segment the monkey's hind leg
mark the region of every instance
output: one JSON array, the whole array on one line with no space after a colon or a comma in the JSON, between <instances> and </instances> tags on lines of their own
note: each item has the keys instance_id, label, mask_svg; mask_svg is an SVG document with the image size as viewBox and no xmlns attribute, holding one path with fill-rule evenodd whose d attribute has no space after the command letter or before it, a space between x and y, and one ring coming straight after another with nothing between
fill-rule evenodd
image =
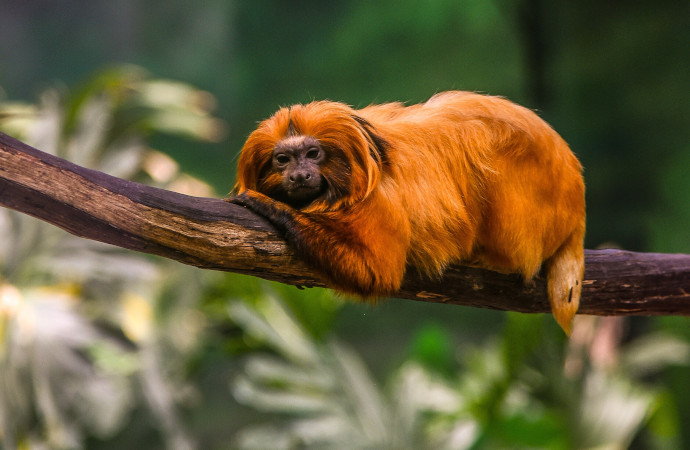
<instances>
[{"instance_id":1,"label":"monkey's hind leg","mask_svg":"<svg viewBox=\"0 0 690 450\"><path fill-rule=\"evenodd\" d=\"M568 336L570 336L574 317L577 312L581 295L584 272L584 250L583 246L584 226L575 230L553 256L546 261L547 283L548 294L552 312L556 320Z\"/></svg>"}]
</instances>

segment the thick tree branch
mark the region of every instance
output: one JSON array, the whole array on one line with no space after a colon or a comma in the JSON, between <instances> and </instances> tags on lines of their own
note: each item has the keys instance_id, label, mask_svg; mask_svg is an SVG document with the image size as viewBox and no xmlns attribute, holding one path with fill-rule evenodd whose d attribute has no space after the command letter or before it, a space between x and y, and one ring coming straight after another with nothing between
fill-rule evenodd
<instances>
[{"instance_id":1,"label":"thick tree branch","mask_svg":"<svg viewBox=\"0 0 690 450\"><path fill-rule=\"evenodd\" d=\"M0 204L51 223L76 235L125 248L158 255L203 268L243 273L295 285L323 286L322 282L300 261L294 258L289 248L268 222L243 208L217 199L192 197L116 178L97 171L84 168L37 150L0 132ZM588 250L581 313L599 315L690 315L690 255L638 253L615 250ZM452 266L441 280L430 280L411 270L396 297L521 312L549 312L544 281L540 279L532 286L525 286L520 276L461 266Z\"/></svg>"}]
</instances>

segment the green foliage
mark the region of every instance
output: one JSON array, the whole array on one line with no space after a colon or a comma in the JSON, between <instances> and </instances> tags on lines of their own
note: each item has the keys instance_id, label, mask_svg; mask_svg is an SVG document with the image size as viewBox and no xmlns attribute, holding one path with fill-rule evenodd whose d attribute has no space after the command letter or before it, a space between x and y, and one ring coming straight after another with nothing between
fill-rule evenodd
<instances>
[{"instance_id":1,"label":"green foliage","mask_svg":"<svg viewBox=\"0 0 690 450\"><path fill-rule=\"evenodd\" d=\"M689 364L690 345L666 334L646 336L616 350L616 361L596 355L610 328L596 319L589 324L592 335L575 337L569 345L549 343L543 317L511 314L499 344L490 342L461 355L461 370L450 376L446 364L447 336L442 328L428 326L420 328L412 357L386 377L389 381L383 385L374 378L354 352L335 340L315 341L277 297L266 294L251 305L239 301L230 305L229 316L251 339L264 344L264 352L249 354L241 372L231 383L237 401L274 415L275 419L263 425L253 425L239 432L236 443L239 448L450 448L488 449L493 448L626 448L649 419L648 442L660 444L676 443L677 423L673 410L663 402L669 394L642 381L671 364ZM543 355L545 347L555 349L557 354Z\"/></svg>"},{"instance_id":2,"label":"green foliage","mask_svg":"<svg viewBox=\"0 0 690 450\"><path fill-rule=\"evenodd\" d=\"M181 364L187 355L196 350L204 320L193 308L201 290L200 272L169 261L136 254L72 236L52 226L8 210L0 210L0 338L0 435L5 448L27 447L81 448L88 438L111 439L127 426L131 412L141 407L147 407L166 444L186 449L193 443L180 421L176 404L185 385ZM207 185L179 172L173 160L150 148L142 138L151 133L175 133L205 140L208 127L218 121L188 99L197 96L209 96L187 85L149 78L142 70L129 66L104 70L73 94L49 90L42 95L40 105L0 103L0 128L33 145L89 167L100 169L121 177L143 179L167 188L207 194L211 190ZM167 119L172 114L182 117L181 125ZM136 384L140 383L146 395L137 395Z\"/></svg>"},{"instance_id":3,"label":"green foliage","mask_svg":"<svg viewBox=\"0 0 690 450\"><path fill-rule=\"evenodd\" d=\"M647 224L652 238L652 247L660 252L681 253L690 253L690 235L687 231L687 225L690 221L690 180L687 175L687 169L690 165L690 145L681 145L680 151L669 157L669 161L663 169L664 176L659 179L660 201L654 215L649 215Z\"/></svg>"},{"instance_id":4,"label":"green foliage","mask_svg":"<svg viewBox=\"0 0 690 450\"><path fill-rule=\"evenodd\" d=\"M542 315L528 315L516 313L507 313L507 322L502 335L502 350L507 370L507 377L511 378L515 376L520 368L524 366L532 355L542 344L547 339L559 339L552 335L547 337L544 327L544 320L546 317Z\"/></svg>"},{"instance_id":5,"label":"green foliage","mask_svg":"<svg viewBox=\"0 0 690 450\"><path fill-rule=\"evenodd\" d=\"M456 372L458 368L456 363L454 347L451 337L447 330L438 324L434 323L429 323L419 327L411 345L411 359L417 361L423 366L434 372L450 377Z\"/></svg>"}]
</instances>

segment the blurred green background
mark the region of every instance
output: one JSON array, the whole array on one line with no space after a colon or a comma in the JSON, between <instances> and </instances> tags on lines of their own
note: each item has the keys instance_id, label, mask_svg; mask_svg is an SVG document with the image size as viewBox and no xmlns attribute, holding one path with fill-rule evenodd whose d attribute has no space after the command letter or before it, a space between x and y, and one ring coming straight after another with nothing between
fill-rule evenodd
<instances>
[{"instance_id":1,"label":"blurred green background","mask_svg":"<svg viewBox=\"0 0 690 450\"><path fill-rule=\"evenodd\" d=\"M550 318L393 300L375 308L345 303L323 290L301 291L230 274L208 273L152 258L79 242L53 229L4 210L0 270L0 433L6 446L194 448L360 448L626 448L690 448L690 431L680 425L690 420L687 318L583 319L576 336L568 343ZM0 128L42 149L111 173L200 195L225 195L233 184L237 152L255 125L282 105L326 98L358 106L387 101L421 102L440 90L458 89L501 95L538 111L567 140L585 167L588 211L587 248L612 245L635 251L690 252L690 10L687 3L666 0L629 2L516 0L348 1L115 1L35 0L0 2ZM69 384L92 387L81 403L64 399ZM26 325L26 315L52 331L41 333ZM160 177L154 167L170 168L172 175ZM47 341L67 351L45 350Z\"/></svg>"}]
</instances>

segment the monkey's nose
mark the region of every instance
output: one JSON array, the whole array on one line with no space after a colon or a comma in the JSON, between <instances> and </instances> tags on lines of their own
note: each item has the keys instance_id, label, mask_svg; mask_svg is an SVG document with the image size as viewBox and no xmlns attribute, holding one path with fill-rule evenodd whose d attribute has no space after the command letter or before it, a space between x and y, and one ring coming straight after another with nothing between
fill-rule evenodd
<instances>
[{"instance_id":1,"label":"monkey's nose","mask_svg":"<svg viewBox=\"0 0 690 450\"><path fill-rule=\"evenodd\" d=\"M297 183L301 183L311 178L311 174L309 173L305 173L297 172L299 173L294 173L289 176L289 181Z\"/></svg>"}]
</instances>

